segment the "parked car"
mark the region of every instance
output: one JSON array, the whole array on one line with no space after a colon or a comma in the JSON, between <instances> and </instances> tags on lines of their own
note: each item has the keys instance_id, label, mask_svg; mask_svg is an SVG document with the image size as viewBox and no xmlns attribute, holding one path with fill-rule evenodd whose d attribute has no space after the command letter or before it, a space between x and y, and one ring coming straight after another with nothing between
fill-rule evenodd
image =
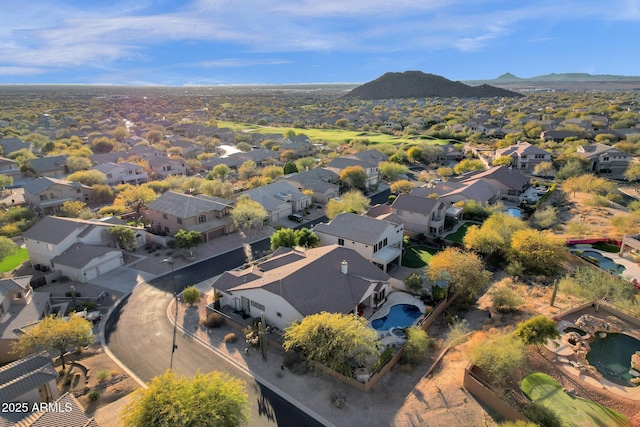
<instances>
[{"instance_id":1,"label":"parked car","mask_svg":"<svg viewBox=\"0 0 640 427\"><path fill-rule=\"evenodd\" d=\"M298 214L290 214L288 217L289 220L300 223L301 222L305 219L300 215Z\"/></svg>"}]
</instances>

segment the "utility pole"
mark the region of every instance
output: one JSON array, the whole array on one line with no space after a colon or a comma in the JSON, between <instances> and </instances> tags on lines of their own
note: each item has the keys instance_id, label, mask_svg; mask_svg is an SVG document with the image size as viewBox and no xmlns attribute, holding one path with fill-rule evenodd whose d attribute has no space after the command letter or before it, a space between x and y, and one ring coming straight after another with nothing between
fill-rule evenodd
<instances>
[{"instance_id":1,"label":"utility pole","mask_svg":"<svg viewBox=\"0 0 640 427\"><path fill-rule=\"evenodd\" d=\"M166 258L159 262L162 263L168 263L171 268L171 275L173 284L174 294L174 302L175 308L174 323L173 332L172 347L170 359L170 364L169 369L172 370L174 353L177 348L176 340L177 336L178 305L178 295L176 283L176 278L174 274L174 262L173 258Z\"/></svg>"}]
</instances>

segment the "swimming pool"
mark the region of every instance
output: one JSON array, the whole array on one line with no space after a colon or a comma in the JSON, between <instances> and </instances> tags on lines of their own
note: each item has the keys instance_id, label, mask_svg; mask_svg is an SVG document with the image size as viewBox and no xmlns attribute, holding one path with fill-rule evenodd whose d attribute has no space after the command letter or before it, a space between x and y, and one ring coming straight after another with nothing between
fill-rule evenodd
<instances>
[{"instance_id":1,"label":"swimming pool","mask_svg":"<svg viewBox=\"0 0 640 427\"><path fill-rule=\"evenodd\" d=\"M598 266L604 270L610 272L617 274L622 274L626 269L625 267L617 263L610 258L604 256L600 253L595 251L585 250L580 256L584 258L590 258L594 259L598 261Z\"/></svg>"},{"instance_id":2,"label":"swimming pool","mask_svg":"<svg viewBox=\"0 0 640 427\"><path fill-rule=\"evenodd\" d=\"M511 207L507 209L506 208L505 213L508 215L517 218L522 218L523 214L521 209L515 207Z\"/></svg>"},{"instance_id":3,"label":"swimming pool","mask_svg":"<svg viewBox=\"0 0 640 427\"><path fill-rule=\"evenodd\" d=\"M417 306L409 304L397 304L390 307L389 313L387 315L371 321L371 326L378 331L386 331L393 327L401 328L412 325L422 314L421 310Z\"/></svg>"},{"instance_id":4,"label":"swimming pool","mask_svg":"<svg viewBox=\"0 0 640 427\"><path fill-rule=\"evenodd\" d=\"M640 341L628 335L619 333L607 333L604 338L596 337L594 341L590 344L591 350L587 355L587 359L590 364L598 369L607 380L626 387L633 387L637 386L629 381L633 376L628 372L631 368L631 357L636 351L640 351Z\"/></svg>"},{"instance_id":5,"label":"swimming pool","mask_svg":"<svg viewBox=\"0 0 640 427\"><path fill-rule=\"evenodd\" d=\"M586 334L586 332L580 329L573 327L568 327L563 330L565 333L574 332L578 333L581 336L585 336Z\"/></svg>"}]
</instances>

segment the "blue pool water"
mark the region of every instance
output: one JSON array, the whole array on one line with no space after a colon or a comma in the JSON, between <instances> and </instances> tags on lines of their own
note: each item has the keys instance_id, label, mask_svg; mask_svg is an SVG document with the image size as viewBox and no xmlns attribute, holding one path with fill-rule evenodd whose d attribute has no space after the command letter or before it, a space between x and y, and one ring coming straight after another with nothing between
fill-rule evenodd
<instances>
[{"instance_id":1,"label":"blue pool water","mask_svg":"<svg viewBox=\"0 0 640 427\"><path fill-rule=\"evenodd\" d=\"M505 213L508 215L517 218L522 218L522 210L518 208L512 207L507 209L506 208Z\"/></svg>"},{"instance_id":2,"label":"blue pool water","mask_svg":"<svg viewBox=\"0 0 640 427\"><path fill-rule=\"evenodd\" d=\"M421 311L417 306L408 304L398 304L391 307L389 313L385 316L371 321L371 324L374 329L382 331L388 330L393 327L397 327L401 328L412 325L416 319L422 315Z\"/></svg>"},{"instance_id":3,"label":"blue pool water","mask_svg":"<svg viewBox=\"0 0 640 427\"><path fill-rule=\"evenodd\" d=\"M586 250L582 252L582 257L589 257L598 260L598 266L606 271L612 272L616 274L622 274L626 269L625 267L617 263L610 258L603 256L600 252Z\"/></svg>"},{"instance_id":4,"label":"blue pool water","mask_svg":"<svg viewBox=\"0 0 640 427\"><path fill-rule=\"evenodd\" d=\"M636 351L640 351L640 341L628 335L619 333L607 333L606 337L602 338L598 337L590 344L591 350L587 355L587 359L591 365L595 367L601 372L604 377L617 384L628 387L637 386L629 381L633 376L629 373L631 361L631 357Z\"/></svg>"}]
</instances>

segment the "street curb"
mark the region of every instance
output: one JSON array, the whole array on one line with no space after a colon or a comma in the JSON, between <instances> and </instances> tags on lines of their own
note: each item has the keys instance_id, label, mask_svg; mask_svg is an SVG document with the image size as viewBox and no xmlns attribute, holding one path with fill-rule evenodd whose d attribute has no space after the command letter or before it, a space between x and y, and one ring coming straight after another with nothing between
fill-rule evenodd
<instances>
[{"instance_id":1,"label":"street curb","mask_svg":"<svg viewBox=\"0 0 640 427\"><path fill-rule=\"evenodd\" d=\"M105 353L109 357L122 369L142 387L146 389L147 387L146 383L134 373L112 353L106 343L105 334L106 325L107 325L113 312L118 308L131 296L132 292L129 292L117 300L115 304L111 307L103 319L100 324L100 337L101 345Z\"/></svg>"},{"instance_id":2,"label":"street curb","mask_svg":"<svg viewBox=\"0 0 640 427\"><path fill-rule=\"evenodd\" d=\"M264 385L285 400L323 425L329 427L337 427L337 426L288 394L278 387L250 370L225 354L221 351L206 342L196 335L188 331L178 322L174 322L171 313L172 304L177 303L174 297L167 307L166 314L171 324L177 328L203 346L236 367L238 369L254 379L258 382Z\"/></svg>"}]
</instances>

